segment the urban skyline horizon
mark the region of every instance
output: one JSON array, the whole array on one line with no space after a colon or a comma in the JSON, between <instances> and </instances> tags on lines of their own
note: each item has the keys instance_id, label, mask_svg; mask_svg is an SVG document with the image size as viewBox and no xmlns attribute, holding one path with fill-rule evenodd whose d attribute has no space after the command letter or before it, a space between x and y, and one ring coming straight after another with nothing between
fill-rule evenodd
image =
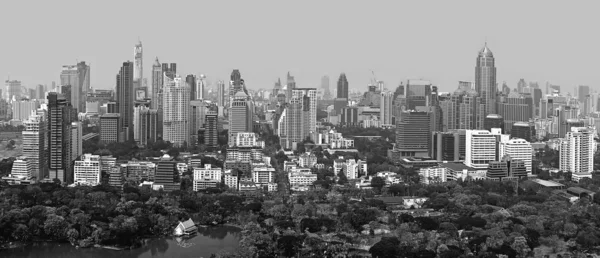
<instances>
[{"instance_id":1,"label":"urban skyline horizon","mask_svg":"<svg viewBox=\"0 0 600 258\"><path fill-rule=\"evenodd\" d=\"M201 17L180 15L174 22L154 22L142 17L164 17L162 5L139 1L119 3L120 8L114 9L110 3L90 3L87 7L95 12L74 12L67 16L51 15L63 8L69 8L74 1L56 1L51 3L41 2L32 10L22 2L10 6L12 11L0 17L2 24L8 24L27 16L39 18L45 22L24 22L17 26L7 26L5 34L11 36L0 50L0 76L22 81L28 87L58 81L61 67L81 60L91 65L91 87L107 90L115 86L114 77L125 60L133 61L133 47L139 37L144 43L145 75L149 74L151 65L157 55L161 62L177 62L182 75L205 74L208 81L227 80L232 69L239 69L249 89L270 89L278 78L284 78L288 70L295 78L299 87L319 87L322 75L329 75L332 86L342 71L348 76L350 89L365 90L372 77L371 71L391 89L408 79L426 79L447 93L455 90L459 81L474 81L475 56L486 41L497 58L498 83L505 81L513 89L521 78L543 84L547 81L569 90L581 84L598 88L600 77L596 76L598 53L589 50L600 44L600 39L591 33L598 21L590 4L551 3L536 1L518 4L492 3L486 6L491 12L473 12L479 1L440 2L434 8L424 3L386 1L382 3L366 3L341 1L290 3L268 2L231 4L219 2L196 3L176 0L173 5L183 5L190 9L212 10ZM78 32L67 40L54 40L56 29L67 25L70 31ZM131 16L131 10L137 10L144 5L144 16ZM34 62L23 62L23 55L37 58ZM207 26L197 26L203 21L216 21ZM122 19L106 19L106 13ZM507 19L507 17L524 17L524 19ZM375 19L369 19L369 14L374 14ZM345 12L337 11L343 5ZM540 6L544 6L544 12L540 13Z\"/></svg>"}]
</instances>

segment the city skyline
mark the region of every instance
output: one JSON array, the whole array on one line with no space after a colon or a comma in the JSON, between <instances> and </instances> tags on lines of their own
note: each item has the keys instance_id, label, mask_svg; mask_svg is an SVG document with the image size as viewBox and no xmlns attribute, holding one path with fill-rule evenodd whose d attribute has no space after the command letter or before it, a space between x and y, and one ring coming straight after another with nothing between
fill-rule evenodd
<instances>
[{"instance_id":1,"label":"city skyline","mask_svg":"<svg viewBox=\"0 0 600 258\"><path fill-rule=\"evenodd\" d=\"M91 87L101 89L114 89L114 71L125 61L134 61L130 51L140 38L144 45L144 73L148 81L154 59L177 61L182 74L206 74L213 88L217 80L227 80L232 69L240 69L249 89L270 89L275 81L290 71L295 78L298 86L319 88L321 77L325 75L336 79L342 72L347 74L351 90L364 90L373 76L371 71L391 89L408 79L425 79L440 87L440 91L452 92L460 81L475 81L473 73L473 60L486 41L496 57L497 81L500 86L505 80L510 88L516 88L518 80L537 81L542 85L547 81L563 87L569 92L578 85L588 85L595 90L600 81L594 74L597 68L593 62L599 53L587 51L600 43L600 39L590 34L583 34L571 28L592 31L596 18L584 4L557 4L542 2L519 3L519 9L507 4L492 3L485 7L496 11L483 13L471 11L475 1L441 2L435 9L420 3L404 3L388 2L392 7L383 8L381 3L352 3L328 1L317 6L296 3L286 4L268 1L261 2L276 9L283 7L296 12L268 12L260 4L239 2L234 9L223 3L201 3L199 7L216 11L206 12L205 20L217 20L222 11L228 11L228 21L201 28L201 45L196 41L172 41L155 32L168 24L152 23L151 19L139 21L149 23L136 32L105 19L103 13L113 12L116 17L141 4L147 9L148 16L159 13L161 8L153 3L132 1L123 4L123 9L114 10L107 4L90 3L90 8L98 12L76 14L67 18L49 15L71 1L61 1L50 3L41 2L30 15L44 19L43 23L26 24L7 28L6 34L13 36L0 51L0 76L21 81L29 88L59 80L60 69L64 65L84 61L91 66ZM83 23L68 23L82 34L66 44L58 40L48 40L41 44L36 43L41 38L52 38L51 30L83 14ZM422 12L397 12L397 10L427 10L432 19L425 19L417 25L401 22L418 17ZM184 35L195 22L188 22L184 16L172 29L172 33ZM23 3L15 3L14 10L0 18L4 25L20 16ZM35 62L20 63L24 50L30 55L44 57ZM349 10L342 16L333 12L342 3ZM348 19L371 13L381 19ZM235 32L245 44L239 44L239 40L225 40ZM513 21L505 18L516 16L532 18ZM294 33L295 40L282 40L290 33ZM544 13L538 16L540 3L545 6ZM94 47L94 42L103 42L102 47ZM304 13L311 13L311 20L305 19ZM198 4L189 2L185 4L191 8ZM432 62L438 56L446 57ZM333 40L315 40L320 38Z\"/></svg>"}]
</instances>

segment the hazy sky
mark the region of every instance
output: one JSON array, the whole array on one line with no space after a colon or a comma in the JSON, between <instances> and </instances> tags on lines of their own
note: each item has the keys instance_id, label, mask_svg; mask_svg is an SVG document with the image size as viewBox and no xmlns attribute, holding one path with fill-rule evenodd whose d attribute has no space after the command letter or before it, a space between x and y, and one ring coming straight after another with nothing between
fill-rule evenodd
<instances>
[{"instance_id":1,"label":"hazy sky","mask_svg":"<svg viewBox=\"0 0 600 258\"><path fill-rule=\"evenodd\" d=\"M321 75L330 75L332 90L341 72L346 72L351 89L365 89L371 78L371 69L392 90L403 80L420 78L430 80L444 91L454 90L459 80L473 81L476 56L486 40L496 59L498 82L506 81L513 89L520 78L543 83L547 81L569 88L582 84L598 89L600 82L600 18L598 1L361 1L356 0L250 1L149 1L117 0L85 1L41 0L37 1L0 1L0 33L0 75L22 81L27 87L59 81L61 66L83 60L91 64L91 82L93 88L114 88L116 75L123 61L133 60L133 47L140 36L144 47L144 76L150 81L151 66L157 55L160 61L178 63L179 74L206 74L208 80L228 79L232 69L239 69L249 88L271 88L278 77L284 78L288 70L296 77L298 87L319 87Z\"/></svg>"}]
</instances>

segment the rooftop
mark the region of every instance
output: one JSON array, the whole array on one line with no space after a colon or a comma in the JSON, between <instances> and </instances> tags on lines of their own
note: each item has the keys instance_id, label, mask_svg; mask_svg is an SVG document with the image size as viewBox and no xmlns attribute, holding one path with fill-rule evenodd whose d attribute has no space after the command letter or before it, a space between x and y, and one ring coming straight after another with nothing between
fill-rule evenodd
<instances>
[{"instance_id":1,"label":"rooftop","mask_svg":"<svg viewBox=\"0 0 600 258\"><path fill-rule=\"evenodd\" d=\"M456 171L461 171L466 169L467 170L476 170L472 168L463 164L464 163L442 163L439 165L450 169Z\"/></svg>"},{"instance_id":2,"label":"rooftop","mask_svg":"<svg viewBox=\"0 0 600 258\"><path fill-rule=\"evenodd\" d=\"M546 187L564 187L564 185L557 182L553 181L538 179L532 179L531 181L539 184Z\"/></svg>"}]
</instances>

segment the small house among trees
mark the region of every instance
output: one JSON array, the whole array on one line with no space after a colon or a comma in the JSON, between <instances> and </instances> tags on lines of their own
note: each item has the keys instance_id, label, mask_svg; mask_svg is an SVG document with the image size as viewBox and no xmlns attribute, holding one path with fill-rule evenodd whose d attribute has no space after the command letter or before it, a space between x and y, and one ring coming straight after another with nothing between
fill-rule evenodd
<instances>
[{"instance_id":1,"label":"small house among trees","mask_svg":"<svg viewBox=\"0 0 600 258\"><path fill-rule=\"evenodd\" d=\"M190 218L186 221L182 222L180 221L174 231L174 235L179 236L187 235L191 235L197 232L198 229L195 224Z\"/></svg>"}]
</instances>

